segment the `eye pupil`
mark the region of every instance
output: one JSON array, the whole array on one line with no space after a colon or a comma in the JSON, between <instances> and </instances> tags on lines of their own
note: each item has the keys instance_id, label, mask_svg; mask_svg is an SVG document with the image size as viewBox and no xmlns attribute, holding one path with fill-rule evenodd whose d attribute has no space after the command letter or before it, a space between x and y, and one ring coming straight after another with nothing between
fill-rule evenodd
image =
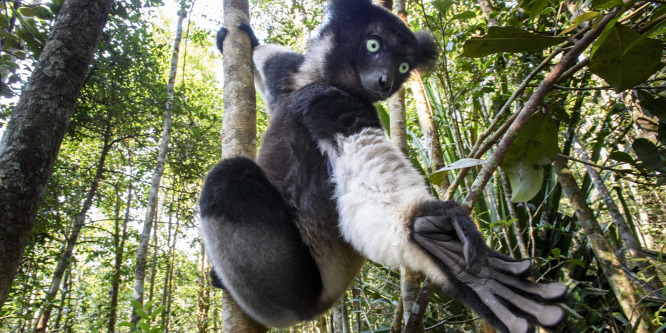
<instances>
[{"instance_id":1,"label":"eye pupil","mask_svg":"<svg viewBox=\"0 0 666 333\"><path fill-rule=\"evenodd\" d=\"M368 39L366 43L366 47L368 51L372 53L377 52L380 48L380 42L376 39L372 38L374 39Z\"/></svg>"},{"instance_id":2,"label":"eye pupil","mask_svg":"<svg viewBox=\"0 0 666 333\"><path fill-rule=\"evenodd\" d=\"M407 72L409 69L409 64L405 62L404 62L400 64L399 68L399 72L403 74Z\"/></svg>"}]
</instances>

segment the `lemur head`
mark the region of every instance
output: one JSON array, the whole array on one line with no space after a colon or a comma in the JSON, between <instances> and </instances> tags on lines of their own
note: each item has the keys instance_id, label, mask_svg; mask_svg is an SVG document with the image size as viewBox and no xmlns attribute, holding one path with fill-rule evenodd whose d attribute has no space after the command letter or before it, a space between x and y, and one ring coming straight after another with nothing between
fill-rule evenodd
<instances>
[{"instance_id":1,"label":"lemur head","mask_svg":"<svg viewBox=\"0 0 666 333\"><path fill-rule=\"evenodd\" d=\"M316 74L318 79L353 94L364 100L374 102L385 99L397 91L414 69L425 69L433 66L437 58L437 50L436 43L430 33L422 32L412 32L401 19L387 10L374 4L369 0L330 0L326 20L320 29L318 35L311 40L306 55L304 69Z\"/></svg>"}]
</instances>

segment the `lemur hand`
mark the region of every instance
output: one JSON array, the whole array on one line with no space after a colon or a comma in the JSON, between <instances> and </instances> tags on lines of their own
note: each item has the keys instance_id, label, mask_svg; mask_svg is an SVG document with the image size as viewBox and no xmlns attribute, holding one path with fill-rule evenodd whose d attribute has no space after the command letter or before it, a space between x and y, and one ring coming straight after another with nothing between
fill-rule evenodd
<instances>
[{"instance_id":1,"label":"lemur hand","mask_svg":"<svg viewBox=\"0 0 666 333\"><path fill-rule=\"evenodd\" d=\"M504 327L510 332L528 332L528 320L535 321L544 326L553 326L559 324L564 314L558 306L546 304L561 298L566 294L567 286L561 283L536 283L527 279L531 269L530 260L518 261L490 249L462 206L456 202L431 201L426 204L428 215L415 218L413 225L413 239L423 247L437 263L450 280L448 285L443 286L444 291L453 297L465 302L492 324L498 327Z\"/></svg>"}]
</instances>

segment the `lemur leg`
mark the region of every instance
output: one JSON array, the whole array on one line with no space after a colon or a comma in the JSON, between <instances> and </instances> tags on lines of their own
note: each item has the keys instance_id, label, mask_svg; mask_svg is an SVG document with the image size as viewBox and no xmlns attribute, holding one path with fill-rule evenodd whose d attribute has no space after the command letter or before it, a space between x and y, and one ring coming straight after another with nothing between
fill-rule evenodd
<instances>
[{"instance_id":1,"label":"lemur leg","mask_svg":"<svg viewBox=\"0 0 666 333\"><path fill-rule=\"evenodd\" d=\"M294 223L295 213L275 187L269 181L259 166L247 158L231 158L223 161L216 165L206 177L199 202L200 207L202 235L207 254L212 264L215 276L214 285L223 286L246 311L260 322L287 323L298 321L314 309L322 287L320 273L314 260Z\"/></svg>"}]
</instances>

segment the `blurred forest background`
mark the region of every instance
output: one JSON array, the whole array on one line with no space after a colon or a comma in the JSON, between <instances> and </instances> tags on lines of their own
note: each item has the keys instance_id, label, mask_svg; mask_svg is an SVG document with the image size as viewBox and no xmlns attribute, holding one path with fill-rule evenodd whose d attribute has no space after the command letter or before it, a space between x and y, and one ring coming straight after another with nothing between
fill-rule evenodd
<instances>
[{"instance_id":1,"label":"blurred forest background","mask_svg":"<svg viewBox=\"0 0 666 333\"><path fill-rule=\"evenodd\" d=\"M563 281L571 291L563 306L567 319L556 331L605 332L650 332L666 330L666 258L666 71L663 66L666 35L666 3L658 1L588 0L584 1L406 0L406 18L412 29L433 31L442 53L435 70L406 83L406 134L409 156L440 196L464 201L478 175L490 177L474 205L473 215L491 247L518 259L532 259L536 278ZM136 326L144 332L222 332L221 291L211 288L198 227L197 199L204 175L220 158L220 130L224 115L221 57L214 46L214 34L222 24L222 1L115 0L60 149L23 256L5 302L0 309L0 332L125 332ZM0 7L0 134L5 132L25 86L52 31L64 1L2 0ZM339 305L319 320L302 324L284 332L387 332L403 319L399 270L369 262ZM251 23L261 40L302 50L325 14L321 0L250 1ZM428 332L476 332L483 323L465 307L435 290L423 319ZM507 134L515 139L501 163L484 170ZM268 124L265 106L257 99L257 142ZM524 108L530 112L519 132L512 126ZM564 68L558 66L576 46L583 50ZM390 108L387 102L377 106L388 129ZM598 34L584 45L582 36L600 27ZM166 158L160 173L159 156Z\"/></svg>"}]
</instances>

